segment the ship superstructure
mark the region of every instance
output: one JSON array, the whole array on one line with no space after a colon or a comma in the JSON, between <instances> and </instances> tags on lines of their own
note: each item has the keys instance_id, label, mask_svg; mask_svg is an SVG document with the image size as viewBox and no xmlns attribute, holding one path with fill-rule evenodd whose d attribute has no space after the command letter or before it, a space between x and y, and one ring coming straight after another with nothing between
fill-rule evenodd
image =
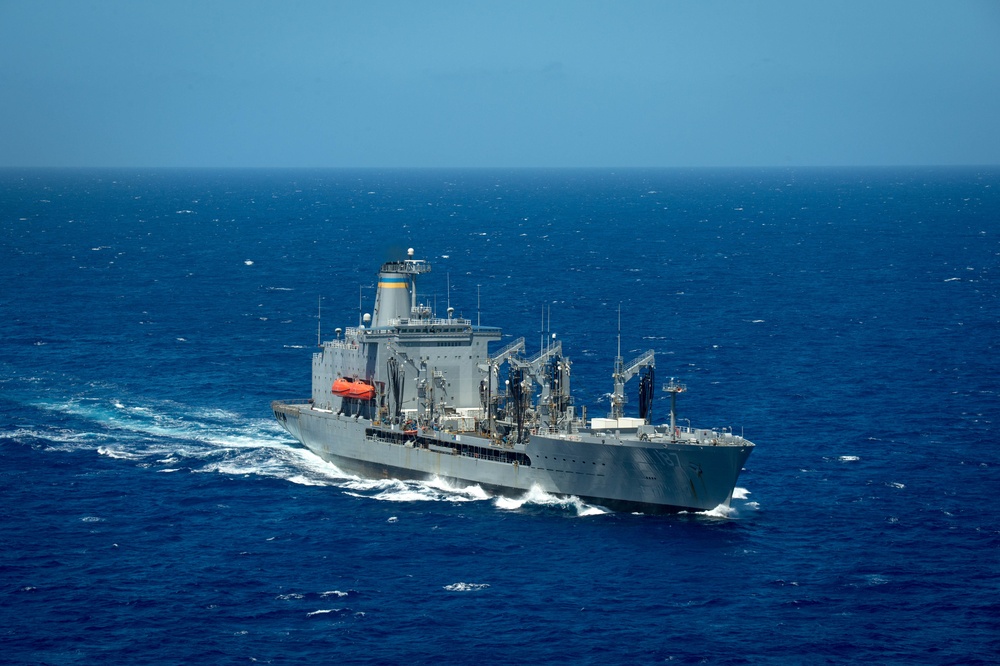
<instances>
[{"instance_id":1,"label":"ship superstructure","mask_svg":"<svg viewBox=\"0 0 1000 666\"><path fill-rule=\"evenodd\" d=\"M609 508L650 512L712 509L730 502L737 479L754 445L730 430L677 426L676 397L685 387L672 380L663 387L671 396L670 423L661 425L650 424L656 354L651 350L626 363L619 352L614 364L611 410L607 417L587 419L585 407L578 411L570 391L571 364L559 340L551 339L534 355L527 356L523 337L490 354L489 345L502 339L500 328L476 325L449 309L442 319L418 299L417 280L432 268L426 261L414 259L412 248L405 260L387 262L380 268L374 312L363 316L358 326L341 329L313 355L312 393L310 399L271 403L276 419L303 445L345 470L368 476L412 479L440 478L456 484L475 485L504 494L521 493L535 487L549 493L577 497ZM639 418L624 416L625 384L639 376Z\"/></svg>"}]
</instances>

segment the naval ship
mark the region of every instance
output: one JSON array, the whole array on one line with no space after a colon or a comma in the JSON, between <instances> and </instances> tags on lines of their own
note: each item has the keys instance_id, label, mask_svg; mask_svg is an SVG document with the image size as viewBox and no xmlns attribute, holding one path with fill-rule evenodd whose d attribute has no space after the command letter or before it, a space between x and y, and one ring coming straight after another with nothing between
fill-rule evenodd
<instances>
[{"instance_id":1,"label":"naval ship","mask_svg":"<svg viewBox=\"0 0 1000 666\"><path fill-rule=\"evenodd\" d=\"M619 352L614 363L609 415L588 419L585 406L578 410L570 393L570 360L563 353L561 340L544 340L541 349L529 357L522 337L490 353L489 345L502 339L501 329L456 316L451 306L442 319L418 299L417 280L432 269L409 248L406 259L381 265L373 313L361 316L358 326L336 329L334 340L323 341L312 359L312 394L308 399L274 401L271 407L279 423L300 443L340 469L367 477L427 480L437 478L458 486L479 486L492 493L517 496L535 488L554 495L572 497L613 510L652 513L713 510L730 504L737 479L755 445L729 428L711 429L677 425L676 400L686 386L672 379L661 387L670 397L670 423L651 424L655 357L653 349L626 363ZM638 376L638 417L625 417L625 383Z\"/></svg>"}]
</instances>

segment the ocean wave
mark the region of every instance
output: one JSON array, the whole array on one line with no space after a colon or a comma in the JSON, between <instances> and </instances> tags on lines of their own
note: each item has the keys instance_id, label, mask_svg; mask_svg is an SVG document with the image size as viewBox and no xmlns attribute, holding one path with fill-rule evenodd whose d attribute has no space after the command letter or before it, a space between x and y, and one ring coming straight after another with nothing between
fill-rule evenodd
<instances>
[{"instance_id":1,"label":"ocean wave","mask_svg":"<svg viewBox=\"0 0 1000 666\"><path fill-rule=\"evenodd\" d=\"M133 460L145 458L146 454L135 453L110 447L100 446L96 449L99 454L118 459Z\"/></svg>"},{"instance_id":2,"label":"ocean wave","mask_svg":"<svg viewBox=\"0 0 1000 666\"><path fill-rule=\"evenodd\" d=\"M479 485L457 486L437 477L424 481L388 479L377 480L360 477L351 477L350 479L337 484L351 496L362 497L381 501L402 502L444 501L453 502L471 502L492 499Z\"/></svg>"},{"instance_id":3,"label":"ocean wave","mask_svg":"<svg viewBox=\"0 0 1000 666\"><path fill-rule=\"evenodd\" d=\"M490 584L480 583L474 583L458 582L444 586L443 589L456 592L462 592L477 591L489 588Z\"/></svg>"},{"instance_id":4,"label":"ocean wave","mask_svg":"<svg viewBox=\"0 0 1000 666\"><path fill-rule=\"evenodd\" d=\"M532 505L573 510L579 517L599 515L609 513L608 509L587 503L574 496L559 496L548 493L537 486L533 486L523 496L516 498L501 496L496 498L495 504L498 508L509 511L516 511L527 505Z\"/></svg>"},{"instance_id":5,"label":"ocean wave","mask_svg":"<svg viewBox=\"0 0 1000 666\"><path fill-rule=\"evenodd\" d=\"M343 609L337 608L332 609L321 609L307 613L307 617L313 617L313 616L329 614L334 613L334 614L343 612Z\"/></svg>"},{"instance_id":6,"label":"ocean wave","mask_svg":"<svg viewBox=\"0 0 1000 666\"><path fill-rule=\"evenodd\" d=\"M739 514L736 508L724 504L720 504L711 510L699 511L684 511L678 512L682 515L688 514L707 517L708 518L728 520L738 518Z\"/></svg>"}]
</instances>

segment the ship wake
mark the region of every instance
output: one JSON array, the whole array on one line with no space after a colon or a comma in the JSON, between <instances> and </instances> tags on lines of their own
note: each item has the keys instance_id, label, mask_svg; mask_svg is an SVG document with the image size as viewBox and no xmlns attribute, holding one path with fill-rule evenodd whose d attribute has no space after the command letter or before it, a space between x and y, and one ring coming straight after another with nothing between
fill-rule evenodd
<instances>
[{"instance_id":1,"label":"ship wake","mask_svg":"<svg viewBox=\"0 0 1000 666\"><path fill-rule=\"evenodd\" d=\"M478 485L463 485L438 478L423 481L363 478L346 472L298 444L271 418L250 419L231 411L125 396L109 387L103 391L91 386L89 391L69 398L32 401L30 405L42 416L35 423L19 426L11 433L14 439L56 451L89 451L161 473L188 472L276 478L298 485L336 488L351 496L385 502L491 502L498 510L517 511L535 507L563 510L578 516L600 515L608 511L575 498L558 497L534 488L516 498L495 495Z\"/></svg>"},{"instance_id":2,"label":"ship wake","mask_svg":"<svg viewBox=\"0 0 1000 666\"><path fill-rule=\"evenodd\" d=\"M478 485L465 485L438 478L423 481L363 478L344 471L298 444L271 418L248 418L234 411L181 404L174 401L159 401L132 395L113 386L92 386L72 397L28 401L39 417L33 423L16 425L9 433L14 439L56 451L89 451L157 472L215 473L235 476L276 478L299 485L337 488L348 495L374 501L404 503L411 502L490 503L504 513L551 509L580 517L607 514L609 510L574 497L553 495L535 487L519 495L499 495ZM697 514L718 519L738 517L737 509L723 506ZM756 502L746 502L748 491L737 487L733 498L751 510L757 508Z\"/></svg>"}]
</instances>

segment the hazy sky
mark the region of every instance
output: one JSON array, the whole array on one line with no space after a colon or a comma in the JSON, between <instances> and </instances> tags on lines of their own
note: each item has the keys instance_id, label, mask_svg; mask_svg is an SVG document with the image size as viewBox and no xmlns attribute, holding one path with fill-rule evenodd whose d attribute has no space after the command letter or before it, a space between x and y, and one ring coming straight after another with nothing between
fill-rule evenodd
<instances>
[{"instance_id":1,"label":"hazy sky","mask_svg":"<svg viewBox=\"0 0 1000 666\"><path fill-rule=\"evenodd\" d=\"M996 0L728 1L543 1L210 1L0 0L0 166L302 166L367 167L706 166L1000 164L1000 3Z\"/></svg>"}]
</instances>

